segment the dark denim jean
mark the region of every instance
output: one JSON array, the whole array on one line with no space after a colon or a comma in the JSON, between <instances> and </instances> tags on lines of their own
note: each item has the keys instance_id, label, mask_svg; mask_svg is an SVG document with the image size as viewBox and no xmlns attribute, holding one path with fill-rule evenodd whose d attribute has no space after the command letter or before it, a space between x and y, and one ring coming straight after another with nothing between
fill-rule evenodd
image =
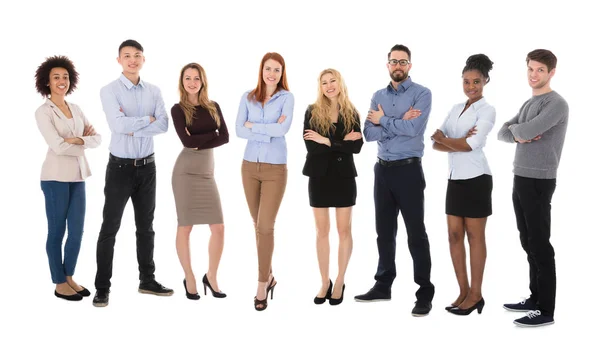
<instances>
[{"instance_id":1,"label":"dark denim jean","mask_svg":"<svg viewBox=\"0 0 600 353\"><path fill-rule=\"evenodd\" d=\"M41 187L45 197L46 214L48 223L48 233L46 245L46 249L53 283L57 284L66 282L66 276L73 276L77 262L83 233L86 204L85 182L75 182L41 181ZM62 251L64 234L68 227L68 236L64 248L64 259Z\"/></svg>"}]
</instances>

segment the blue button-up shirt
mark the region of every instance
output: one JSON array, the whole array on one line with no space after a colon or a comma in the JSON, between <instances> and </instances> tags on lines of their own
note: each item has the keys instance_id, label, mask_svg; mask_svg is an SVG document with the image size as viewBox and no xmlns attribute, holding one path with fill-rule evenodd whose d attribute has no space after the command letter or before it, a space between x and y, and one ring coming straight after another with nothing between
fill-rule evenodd
<instances>
[{"instance_id":1,"label":"blue button-up shirt","mask_svg":"<svg viewBox=\"0 0 600 353\"><path fill-rule=\"evenodd\" d=\"M289 131L292 123L294 103L294 98L291 92L284 90L280 90L271 97L271 98L264 106L259 102L248 100L248 95L250 91L244 93L241 99L236 122L236 132L237 136L248 140L244 154L244 160L252 162L257 162L273 164L287 164L287 147L285 138L285 134ZM285 121L281 124L276 121L284 114L286 117ZM251 129L244 126L246 120L254 124Z\"/></svg>"},{"instance_id":2,"label":"blue button-up shirt","mask_svg":"<svg viewBox=\"0 0 600 353\"><path fill-rule=\"evenodd\" d=\"M380 124L376 125L366 119L364 133L366 141L378 141L378 158L385 160L396 160L414 157L422 157L424 153L424 139L423 135L427 124L431 108L432 97L430 89L413 82L410 77L399 85L398 90L394 89L391 83L385 88L374 93L371 102L371 109L376 111L381 104L384 115L380 120ZM402 120L404 114L411 108L421 110L421 114L418 118L410 120Z\"/></svg>"},{"instance_id":3,"label":"blue button-up shirt","mask_svg":"<svg viewBox=\"0 0 600 353\"><path fill-rule=\"evenodd\" d=\"M153 136L160 133L165 133L168 129L168 117L160 89L152 84L140 80L136 86L122 74L119 78L105 86L100 91L101 100L111 133L112 131L109 150L114 156L122 158L143 158L154 153ZM156 117L155 121L150 124L150 116Z\"/></svg>"}]
</instances>

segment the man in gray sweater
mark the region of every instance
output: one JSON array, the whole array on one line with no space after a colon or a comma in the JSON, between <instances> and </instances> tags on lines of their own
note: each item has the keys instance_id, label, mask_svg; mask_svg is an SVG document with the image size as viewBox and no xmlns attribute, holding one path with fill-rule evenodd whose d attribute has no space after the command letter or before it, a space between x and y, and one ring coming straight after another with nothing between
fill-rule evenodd
<instances>
[{"instance_id":1,"label":"man in gray sweater","mask_svg":"<svg viewBox=\"0 0 600 353\"><path fill-rule=\"evenodd\" d=\"M530 286L531 296L527 299L517 304L505 304L504 308L510 311L527 312L527 315L514 321L517 326L531 327L554 324L556 281L554 250L550 242L551 224L551 201L556 185L556 177L568 122L568 106L566 101L557 93L550 88L550 82L555 73L557 58L552 52L539 48L527 54L528 81L534 95L524 103L517 115L502 126L498 134L499 140L511 143L517 143L514 164L513 204L522 246L526 253L529 264Z\"/></svg>"}]
</instances>

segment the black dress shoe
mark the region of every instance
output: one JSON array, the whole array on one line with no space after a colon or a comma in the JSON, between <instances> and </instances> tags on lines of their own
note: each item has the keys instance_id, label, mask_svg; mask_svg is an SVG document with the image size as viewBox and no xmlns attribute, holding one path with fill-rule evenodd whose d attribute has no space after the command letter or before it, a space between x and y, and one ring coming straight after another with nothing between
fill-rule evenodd
<instances>
[{"instance_id":1,"label":"black dress shoe","mask_svg":"<svg viewBox=\"0 0 600 353\"><path fill-rule=\"evenodd\" d=\"M383 291L379 289L374 286L374 287L370 289L367 293L360 295L355 296L354 299L359 302L365 302L384 301L391 300L391 293L388 289L388 291Z\"/></svg>"},{"instance_id":2,"label":"black dress shoe","mask_svg":"<svg viewBox=\"0 0 600 353\"><path fill-rule=\"evenodd\" d=\"M477 308L478 314L481 314L483 308L485 304L483 297L481 299L471 307L470 308L462 309L458 307L456 307L453 309L449 310L449 312L456 315L460 315L465 316L463 315L468 315Z\"/></svg>"},{"instance_id":3,"label":"black dress shoe","mask_svg":"<svg viewBox=\"0 0 600 353\"><path fill-rule=\"evenodd\" d=\"M109 301L109 296L110 290L108 289L97 289L97 290L93 299L93 306L98 307L105 307L108 305Z\"/></svg>"},{"instance_id":4,"label":"black dress shoe","mask_svg":"<svg viewBox=\"0 0 600 353\"><path fill-rule=\"evenodd\" d=\"M139 286L138 292L146 294L153 294L159 296L171 296L174 292L173 290L165 287L161 285L161 284L154 280L152 280L152 281L144 283L145 282L141 282Z\"/></svg>"},{"instance_id":5,"label":"black dress shoe","mask_svg":"<svg viewBox=\"0 0 600 353\"><path fill-rule=\"evenodd\" d=\"M416 317L418 317L427 316L431 310L432 309L432 305L430 301L421 301L417 300L415 303L415 306L412 311L412 315Z\"/></svg>"},{"instance_id":6,"label":"black dress shoe","mask_svg":"<svg viewBox=\"0 0 600 353\"><path fill-rule=\"evenodd\" d=\"M183 283L186 293L186 297L191 300L198 300L200 299L200 295L197 293L189 293L187 289L186 278L185 280L184 278Z\"/></svg>"},{"instance_id":7,"label":"black dress shoe","mask_svg":"<svg viewBox=\"0 0 600 353\"><path fill-rule=\"evenodd\" d=\"M456 308L458 307L452 304L449 306L445 307L445 310L448 311L453 310L451 309Z\"/></svg>"},{"instance_id":8,"label":"black dress shoe","mask_svg":"<svg viewBox=\"0 0 600 353\"><path fill-rule=\"evenodd\" d=\"M327 300L331 298L332 291L333 287L333 284L331 280L329 282L329 286L326 293L325 297L321 297L315 296L314 301L314 303L318 305L322 304Z\"/></svg>"},{"instance_id":9,"label":"black dress shoe","mask_svg":"<svg viewBox=\"0 0 600 353\"><path fill-rule=\"evenodd\" d=\"M83 297L87 297L91 295L91 294L88 289L84 288L86 287L81 286L83 289L81 291L77 291L77 293Z\"/></svg>"},{"instance_id":10,"label":"black dress shoe","mask_svg":"<svg viewBox=\"0 0 600 353\"><path fill-rule=\"evenodd\" d=\"M204 290L205 296L207 292L206 290L207 286L209 288L213 297L218 298L225 298L227 295L224 293L220 291L216 292L218 291L213 290L212 286L211 286L206 274L205 274L202 280L203 286L204 286Z\"/></svg>"},{"instance_id":11,"label":"black dress shoe","mask_svg":"<svg viewBox=\"0 0 600 353\"><path fill-rule=\"evenodd\" d=\"M80 294L66 295L61 294L56 291L54 293L56 297L67 300L68 301L78 301L82 300L83 297Z\"/></svg>"},{"instance_id":12,"label":"black dress shoe","mask_svg":"<svg viewBox=\"0 0 600 353\"><path fill-rule=\"evenodd\" d=\"M338 305L342 303L343 301L345 288L345 284L343 284L342 292L341 297L336 299L337 298L330 297L329 302L330 305Z\"/></svg>"}]
</instances>

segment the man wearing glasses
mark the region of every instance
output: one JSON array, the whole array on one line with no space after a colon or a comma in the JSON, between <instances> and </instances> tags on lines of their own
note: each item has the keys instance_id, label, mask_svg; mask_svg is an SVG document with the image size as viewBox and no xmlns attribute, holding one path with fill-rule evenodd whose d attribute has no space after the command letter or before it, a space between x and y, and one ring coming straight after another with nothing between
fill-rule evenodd
<instances>
[{"instance_id":1,"label":"man wearing glasses","mask_svg":"<svg viewBox=\"0 0 600 353\"><path fill-rule=\"evenodd\" d=\"M375 202L377 241L379 261L375 277L376 283L367 293L356 296L355 300L363 302L390 300L392 284L396 276L395 255L399 212L401 210L407 233L409 249L414 262L414 280L420 287L416 293L417 300L412 311L412 316L427 316L431 309L431 302L434 295L434 287L430 280L431 264L429 242L424 223L424 197L425 181L420 158L424 155L424 133L430 112L432 96L429 89L413 82L409 74L412 65L410 49L403 45L394 45L388 55L387 67L392 80L387 87L376 92L372 97L370 109L365 122L364 134L367 141L378 141L378 157L375 166L374 198Z\"/></svg>"}]
</instances>

